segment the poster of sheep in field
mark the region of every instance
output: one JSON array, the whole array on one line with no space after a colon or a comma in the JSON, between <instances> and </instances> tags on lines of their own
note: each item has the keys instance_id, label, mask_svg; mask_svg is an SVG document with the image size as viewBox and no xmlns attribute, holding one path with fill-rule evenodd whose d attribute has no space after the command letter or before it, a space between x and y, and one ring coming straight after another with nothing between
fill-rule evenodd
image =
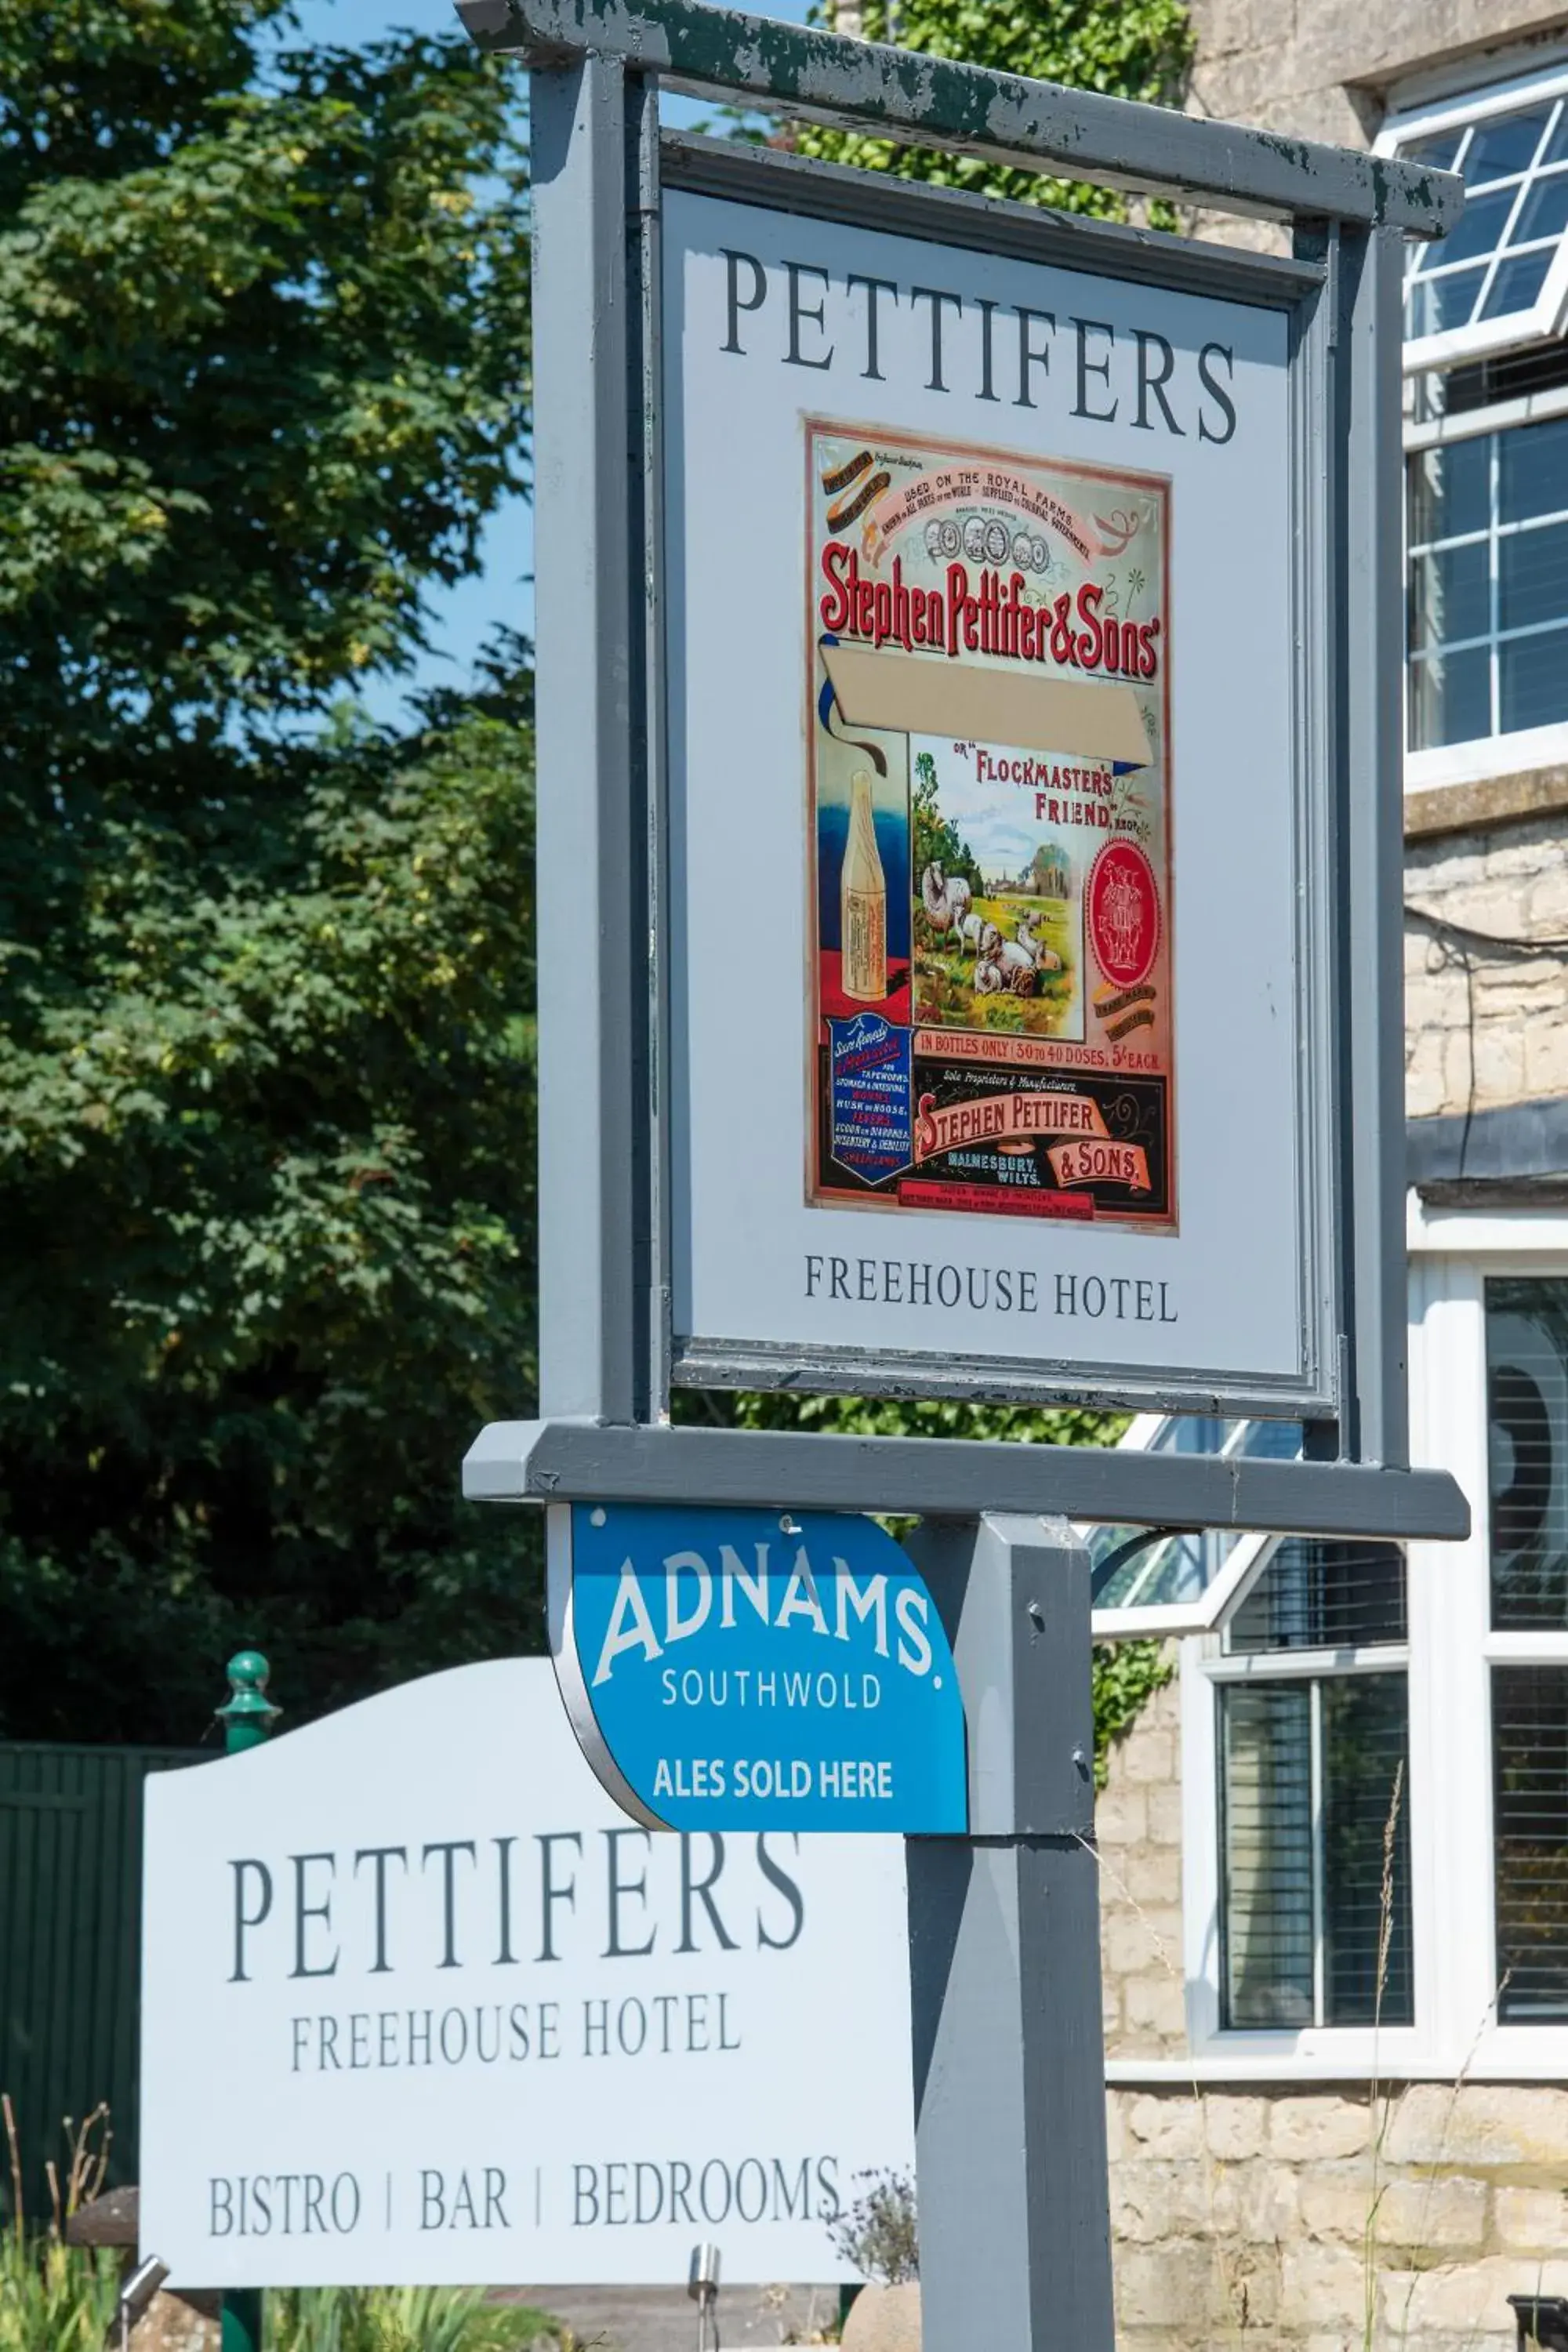
<instances>
[{"instance_id":1,"label":"poster of sheep in field","mask_svg":"<svg viewBox=\"0 0 1568 2352\"><path fill-rule=\"evenodd\" d=\"M886 1207L1108 1220L1175 1229L1169 801L1169 480L807 425L814 1122L809 1197Z\"/></svg>"},{"instance_id":2,"label":"poster of sheep in field","mask_svg":"<svg viewBox=\"0 0 1568 2352\"><path fill-rule=\"evenodd\" d=\"M981 776L995 756L978 745L917 739L913 747L913 1019L922 1025L1082 1039L1081 861L1059 828L1020 824L1011 805L997 811Z\"/></svg>"}]
</instances>

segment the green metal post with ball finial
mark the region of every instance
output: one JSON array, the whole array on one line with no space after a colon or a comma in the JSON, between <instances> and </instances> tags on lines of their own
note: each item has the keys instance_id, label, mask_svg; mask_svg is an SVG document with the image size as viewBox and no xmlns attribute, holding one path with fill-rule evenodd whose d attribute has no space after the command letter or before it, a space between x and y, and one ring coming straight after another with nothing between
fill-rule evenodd
<instances>
[{"instance_id":1,"label":"green metal post with ball finial","mask_svg":"<svg viewBox=\"0 0 1568 2352\"><path fill-rule=\"evenodd\" d=\"M266 1696L269 1675L268 1661L257 1650L243 1650L231 1658L226 1669L230 1696L214 1714L224 1728L226 1756L237 1756L265 1742L280 1711ZM220 2352L263 2352L263 2296L260 2289L229 2289L223 2294Z\"/></svg>"}]
</instances>

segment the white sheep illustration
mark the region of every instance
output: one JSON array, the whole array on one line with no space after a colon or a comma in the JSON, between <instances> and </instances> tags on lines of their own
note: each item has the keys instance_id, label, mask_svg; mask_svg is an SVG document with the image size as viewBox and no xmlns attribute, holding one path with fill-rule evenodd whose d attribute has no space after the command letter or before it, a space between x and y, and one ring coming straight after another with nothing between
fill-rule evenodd
<instances>
[{"instance_id":1,"label":"white sheep illustration","mask_svg":"<svg viewBox=\"0 0 1568 2352\"><path fill-rule=\"evenodd\" d=\"M1026 949L1015 940L1002 940L998 934L993 952L977 962L973 986L977 995L1005 991L1024 997L1034 993L1036 975L1035 959Z\"/></svg>"},{"instance_id":2,"label":"white sheep illustration","mask_svg":"<svg viewBox=\"0 0 1568 2352\"><path fill-rule=\"evenodd\" d=\"M945 877L940 863L934 861L927 865L921 877L921 897L923 911L934 932L939 934L960 929L964 919L971 914L973 893L968 880L960 876Z\"/></svg>"},{"instance_id":3,"label":"white sheep illustration","mask_svg":"<svg viewBox=\"0 0 1568 2352\"><path fill-rule=\"evenodd\" d=\"M974 954L977 965L991 957L1001 941L1001 932L994 923L980 916L972 913L963 917L956 927L961 948L966 949Z\"/></svg>"},{"instance_id":4,"label":"white sheep illustration","mask_svg":"<svg viewBox=\"0 0 1568 2352\"><path fill-rule=\"evenodd\" d=\"M1029 955L1036 970L1047 972L1058 972L1063 969L1060 956L1037 936L1037 927L1041 919L1038 908L1028 908L1016 924L1016 940Z\"/></svg>"}]
</instances>

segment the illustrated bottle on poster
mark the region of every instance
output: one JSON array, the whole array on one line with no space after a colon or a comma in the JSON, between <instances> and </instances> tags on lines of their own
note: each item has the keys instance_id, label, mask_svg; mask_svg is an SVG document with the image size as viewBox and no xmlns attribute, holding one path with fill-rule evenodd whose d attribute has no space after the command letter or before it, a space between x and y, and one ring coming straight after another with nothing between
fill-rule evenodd
<instances>
[{"instance_id":1,"label":"illustrated bottle on poster","mask_svg":"<svg viewBox=\"0 0 1568 2352\"><path fill-rule=\"evenodd\" d=\"M852 776L849 823L842 866L840 903L841 985L844 996L858 1002L880 1002L887 997L887 886L876 838L870 774L862 768Z\"/></svg>"}]
</instances>

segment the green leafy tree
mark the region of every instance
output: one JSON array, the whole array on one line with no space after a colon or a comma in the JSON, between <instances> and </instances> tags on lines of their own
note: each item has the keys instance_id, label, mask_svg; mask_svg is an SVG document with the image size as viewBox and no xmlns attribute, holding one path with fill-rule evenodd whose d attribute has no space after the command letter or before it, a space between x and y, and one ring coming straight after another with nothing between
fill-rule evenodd
<instances>
[{"instance_id":1,"label":"green leafy tree","mask_svg":"<svg viewBox=\"0 0 1568 2352\"><path fill-rule=\"evenodd\" d=\"M200 1735L223 1656L243 1638L273 1651L283 1702L297 1716L406 1673L533 1635L535 1577L519 1574L514 1529L461 1508L457 1463L480 1419L526 1394L532 1350L531 764L523 649L503 642L475 693L435 695L401 731L355 714L355 683L416 658L429 591L472 568L481 522L518 475L527 392L527 272L513 82L463 41L400 37L365 52L288 53L278 0L0 0L0 643L7 682L0 733L0 1735L176 1740Z\"/></svg>"},{"instance_id":2,"label":"green leafy tree","mask_svg":"<svg viewBox=\"0 0 1568 2352\"><path fill-rule=\"evenodd\" d=\"M938 797L938 780L934 757L927 751L916 755L912 790L913 865L917 883L929 864L939 863L945 877L963 877L977 892L982 887L978 864L952 821L942 818Z\"/></svg>"},{"instance_id":3,"label":"green leafy tree","mask_svg":"<svg viewBox=\"0 0 1568 2352\"><path fill-rule=\"evenodd\" d=\"M1033 78L1151 103L1178 103L1194 49L1184 0L864 0L859 28L868 39L889 40L918 52L978 64L996 72ZM1116 219L1125 216L1125 200L1114 192L976 159L803 123L793 136L800 152L945 185ZM1163 225L1173 226L1168 207L1152 215ZM830 0L820 14L830 22L834 14Z\"/></svg>"}]
</instances>

